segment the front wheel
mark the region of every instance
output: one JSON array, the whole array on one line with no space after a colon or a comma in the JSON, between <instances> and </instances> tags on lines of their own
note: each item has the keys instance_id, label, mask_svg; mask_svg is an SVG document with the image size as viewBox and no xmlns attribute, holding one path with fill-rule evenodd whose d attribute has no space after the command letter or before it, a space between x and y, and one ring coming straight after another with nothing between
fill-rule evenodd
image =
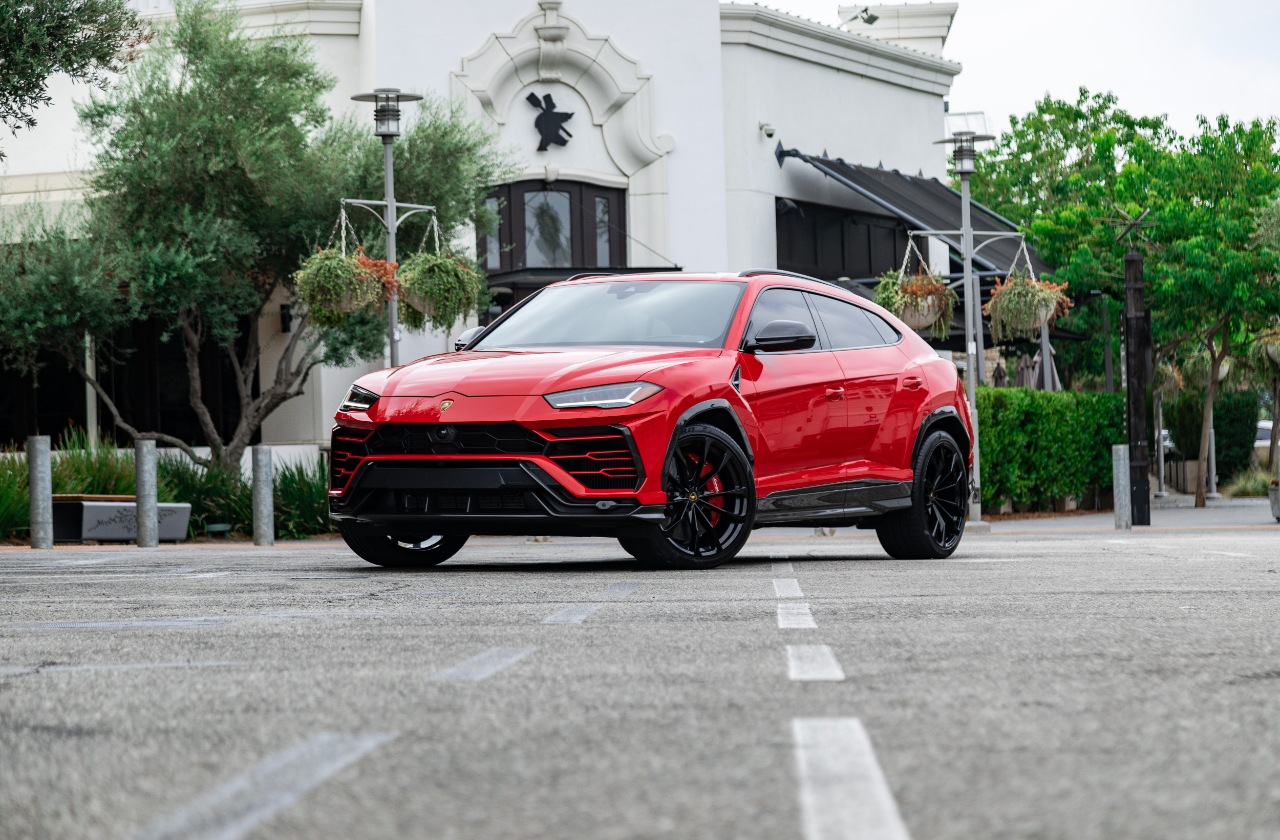
<instances>
[{"instance_id":1,"label":"front wheel","mask_svg":"<svg viewBox=\"0 0 1280 840\"><path fill-rule=\"evenodd\" d=\"M465 535L392 535L360 533L344 522L339 524L339 530L345 542L362 559L379 566L395 568L419 568L435 566L450 558L462 548L469 538Z\"/></svg>"},{"instance_id":2,"label":"front wheel","mask_svg":"<svg viewBox=\"0 0 1280 840\"><path fill-rule=\"evenodd\" d=\"M663 485L668 497L664 520L649 536L620 540L624 549L638 559L674 568L693 569L713 568L733 558L741 549L750 535L756 504L754 480L750 462L736 442L720 429L707 425L688 425L678 433L663 471Z\"/></svg>"},{"instance_id":3,"label":"front wheel","mask_svg":"<svg viewBox=\"0 0 1280 840\"><path fill-rule=\"evenodd\" d=\"M875 530L882 546L889 555L897 559L942 559L950 556L958 545L964 530L968 497L968 475L965 460L952 435L937 430L928 436L919 450L915 464L910 508L884 517Z\"/></svg>"}]
</instances>

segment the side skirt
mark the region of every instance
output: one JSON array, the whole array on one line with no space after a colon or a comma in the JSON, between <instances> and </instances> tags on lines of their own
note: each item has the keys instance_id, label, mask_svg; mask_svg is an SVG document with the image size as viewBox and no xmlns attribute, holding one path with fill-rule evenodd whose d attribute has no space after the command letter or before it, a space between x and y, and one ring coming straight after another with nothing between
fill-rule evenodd
<instances>
[{"instance_id":1,"label":"side skirt","mask_svg":"<svg viewBox=\"0 0 1280 840\"><path fill-rule=\"evenodd\" d=\"M911 483L874 479L861 480L774 492L757 500L755 527L789 527L809 525L824 526L851 524L864 517L877 516L911 507Z\"/></svg>"}]
</instances>

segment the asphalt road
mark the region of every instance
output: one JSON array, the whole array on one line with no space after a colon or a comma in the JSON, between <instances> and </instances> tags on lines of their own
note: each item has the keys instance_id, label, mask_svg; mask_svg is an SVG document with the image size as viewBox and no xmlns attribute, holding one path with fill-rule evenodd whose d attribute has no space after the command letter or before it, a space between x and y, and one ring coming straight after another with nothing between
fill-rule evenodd
<instances>
[{"instance_id":1,"label":"asphalt road","mask_svg":"<svg viewBox=\"0 0 1280 840\"><path fill-rule=\"evenodd\" d=\"M759 532L739 561L710 572L647 571L606 540L475 540L448 564L424 573L389 572L368 566L338 543L138 549L133 547L0 551L0 837L7 838L713 838L924 840L991 838L1231 838L1280 838L1280 529L1274 523L1212 530L1008 533L966 538L953 561L892 562L865 531L818 539L794 532Z\"/></svg>"}]
</instances>

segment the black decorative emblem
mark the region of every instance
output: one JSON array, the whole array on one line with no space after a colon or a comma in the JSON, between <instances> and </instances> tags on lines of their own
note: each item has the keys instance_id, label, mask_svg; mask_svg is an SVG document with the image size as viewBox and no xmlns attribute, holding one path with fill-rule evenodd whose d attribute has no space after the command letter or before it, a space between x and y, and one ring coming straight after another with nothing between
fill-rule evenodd
<instances>
[{"instance_id":1,"label":"black decorative emblem","mask_svg":"<svg viewBox=\"0 0 1280 840\"><path fill-rule=\"evenodd\" d=\"M565 146L572 135L564 126L565 122L572 118L573 113L556 112L554 102L550 94L544 95L541 100L536 94L530 93L526 100L541 112L535 119L535 127L539 133L541 140L537 151L546 151L551 144Z\"/></svg>"}]
</instances>

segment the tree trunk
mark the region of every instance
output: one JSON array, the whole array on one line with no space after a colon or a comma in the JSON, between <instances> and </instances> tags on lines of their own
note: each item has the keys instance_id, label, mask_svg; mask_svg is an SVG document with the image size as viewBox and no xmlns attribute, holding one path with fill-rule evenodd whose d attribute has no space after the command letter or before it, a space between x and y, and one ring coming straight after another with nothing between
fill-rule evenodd
<instances>
[{"instance_id":1,"label":"tree trunk","mask_svg":"<svg viewBox=\"0 0 1280 840\"><path fill-rule=\"evenodd\" d=\"M1226 357L1228 348L1228 337L1225 324L1222 328L1222 346L1220 354L1214 352L1212 332L1208 338L1207 347L1211 362L1209 380L1206 386L1205 400L1202 415L1202 426L1198 466L1199 479L1198 477L1195 501L1195 507L1202 508L1207 506L1205 482L1207 478L1210 432L1212 425L1212 409L1218 385L1219 374L1222 360Z\"/></svg>"}]
</instances>

